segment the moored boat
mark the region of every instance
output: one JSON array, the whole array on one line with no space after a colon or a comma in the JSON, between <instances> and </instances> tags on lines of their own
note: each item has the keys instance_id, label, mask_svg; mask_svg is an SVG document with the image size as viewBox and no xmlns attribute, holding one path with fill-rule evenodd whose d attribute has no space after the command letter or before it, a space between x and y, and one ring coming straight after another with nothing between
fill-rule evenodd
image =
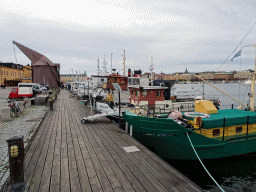
<instances>
[{"instance_id":1,"label":"moored boat","mask_svg":"<svg viewBox=\"0 0 256 192\"><path fill-rule=\"evenodd\" d=\"M201 159L211 159L228 157L243 154L254 152L256 151L256 113L251 111L245 111L234 109L217 110L211 101L203 100L195 101L195 113L182 113L181 117L176 117L169 115L169 118L160 118L139 116L127 110L123 115L125 120L128 124L133 126L133 136L142 143L147 146L153 148L160 157L168 159L176 159L193 160L197 158L187 137L190 137L196 151Z\"/></svg>"}]
</instances>

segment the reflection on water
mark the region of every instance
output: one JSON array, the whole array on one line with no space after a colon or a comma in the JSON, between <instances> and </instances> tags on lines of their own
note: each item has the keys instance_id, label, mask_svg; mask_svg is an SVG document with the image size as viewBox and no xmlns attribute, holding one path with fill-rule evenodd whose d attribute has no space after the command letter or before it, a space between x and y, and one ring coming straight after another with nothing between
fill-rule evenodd
<instances>
[{"instance_id":1,"label":"reflection on water","mask_svg":"<svg viewBox=\"0 0 256 192\"><path fill-rule=\"evenodd\" d=\"M205 166L213 177L225 191L256 191L256 153L253 153L249 155L241 155L227 158L211 160L202 160ZM214 191L218 191L219 189L208 175L202 166L199 161L171 160L166 160L170 165L174 167L202 188L206 190Z\"/></svg>"}]
</instances>

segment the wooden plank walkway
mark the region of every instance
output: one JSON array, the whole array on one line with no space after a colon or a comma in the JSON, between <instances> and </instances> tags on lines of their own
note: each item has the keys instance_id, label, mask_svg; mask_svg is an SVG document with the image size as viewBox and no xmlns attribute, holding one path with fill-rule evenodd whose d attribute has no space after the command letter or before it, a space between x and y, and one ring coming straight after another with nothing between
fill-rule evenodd
<instances>
[{"instance_id":1,"label":"wooden plank walkway","mask_svg":"<svg viewBox=\"0 0 256 192\"><path fill-rule=\"evenodd\" d=\"M81 122L81 118L90 114L90 110L82 106L79 101L73 98L69 98L70 93L63 89L54 104L54 110L48 113L35 138L25 158L25 176L28 183L27 191L51 191L55 192L62 191L104 191L108 192L113 191L141 191L139 192L148 191L190 191L203 191L203 190L142 145L119 128L106 118L103 118L94 122L83 124ZM141 150L139 152L127 153L122 147L135 146Z\"/></svg>"}]
</instances>

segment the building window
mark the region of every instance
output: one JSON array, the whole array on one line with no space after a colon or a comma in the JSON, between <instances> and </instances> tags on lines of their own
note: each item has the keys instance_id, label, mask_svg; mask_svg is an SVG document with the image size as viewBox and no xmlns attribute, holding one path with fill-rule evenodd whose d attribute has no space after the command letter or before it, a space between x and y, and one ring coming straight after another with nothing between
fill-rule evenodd
<instances>
[{"instance_id":1,"label":"building window","mask_svg":"<svg viewBox=\"0 0 256 192\"><path fill-rule=\"evenodd\" d=\"M10 76L12 76L12 72L10 70Z\"/></svg>"},{"instance_id":2,"label":"building window","mask_svg":"<svg viewBox=\"0 0 256 192\"><path fill-rule=\"evenodd\" d=\"M161 94L160 90L158 90L157 89L156 94L157 97L161 96Z\"/></svg>"},{"instance_id":3,"label":"building window","mask_svg":"<svg viewBox=\"0 0 256 192\"><path fill-rule=\"evenodd\" d=\"M147 95L147 90L143 90L142 95L144 97L148 96Z\"/></svg>"},{"instance_id":4,"label":"building window","mask_svg":"<svg viewBox=\"0 0 256 192\"><path fill-rule=\"evenodd\" d=\"M213 136L219 136L220 134L220 130L218 129L214 129L213 132Z\"/></svg>"},{"instance_id":5,"label":"building window","mask_svg":"<svg viewBox=\"0 0 256 192\"><path fill-rule=\"evenodd\" d=\"M8 71L6 71L6 75L8 76Z\"/></svg>"},{"instance_id":6,"label":"building window","mask_svg":"<svg viewBox=\"0 0 256 192\"><path fill-rule=\"evenodd\" d=\"M242 133L242 127L236 127L236 133Z\"/></svg>"},{"instance_id":7,"label":"building window","mask_svg":"<svg viewBox=\"0 0 256 192\"><path fill-rule=\"evenodd\" d=\"M5 72L4 70L4 74L5 76Z\"/></svg>"}]
</instances>

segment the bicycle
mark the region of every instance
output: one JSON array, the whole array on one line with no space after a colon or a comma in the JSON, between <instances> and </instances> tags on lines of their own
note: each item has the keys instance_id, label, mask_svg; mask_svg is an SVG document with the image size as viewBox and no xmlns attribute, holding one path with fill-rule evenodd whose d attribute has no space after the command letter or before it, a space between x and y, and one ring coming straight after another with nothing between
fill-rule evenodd
<instances>
[{"instance_id":1,"label":"bicycle","mask_svg":"<svg viewBox=\"0 0 256 192\"><path fill-rule=\"evenodd\" d=\"M20 112L22 115L22 113L19 107L19 106L15 100L13 99L12 99L7 102L11 104L8 105L9 108L10 106L10 114L12 117L17 116L18 116Z\"/></svg>"}]
</instances>

